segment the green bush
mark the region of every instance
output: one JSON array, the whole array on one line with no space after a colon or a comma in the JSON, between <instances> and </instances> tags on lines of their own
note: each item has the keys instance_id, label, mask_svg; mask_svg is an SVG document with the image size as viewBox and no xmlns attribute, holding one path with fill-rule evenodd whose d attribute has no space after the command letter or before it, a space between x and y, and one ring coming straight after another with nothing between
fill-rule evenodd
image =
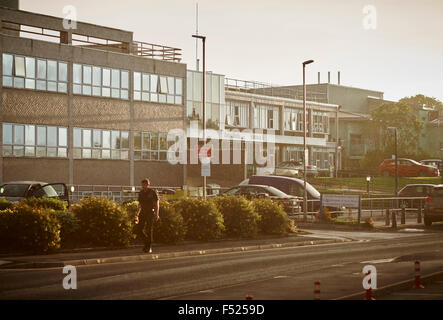
<instances>
[{"instance_id":1,"label":"green bush","mask_svg":"<svg viewBox=\"0 0 443 320\"><path fill-rule=\"evenodd\" d=\"M184 220L186 228L186 238L190 240L212 240L221 238L224 231L224 223L222 214L218 210L216 206L213 202L200 199L187 198L179 200L174 203L174 207L182 216Z\"/></svg>"},{"instance_id":2,"label":"green bush","mask_svg":"<svg viewBox=\"0 0 443 320\"><path fill-rule=\"evenodd\" d=\"M38 207L42 208L53 209L57 211L66 211L67 209L67 202L65 201L54 198L40 197L42 198L30 197L31 198L26 198L20 201L32 207Z\"/></svg>"},{"instance_id":3,"label":"green bush","mask_svg":"<svg viewBox=\"0 0 443 320\"><path fill-rule=\"evenodd\" d=\"M8 209L13 207L14 203L9 201L4 198L0 198L0 210L3 210Z\"/></svg>"},{"instance_id":4,"label":"green bush","mask_svg":"<svg viewBox=\"0 0 443 320\"><path fill-rule=\"evenodd\" d=\"M289 218L281 205L275 202L270 199L254 199L253 203L255 210L261 217L259 225L260 231L266 234L286 234L291 227Z\"/></svg>"},{"instance_id":5,"label":"green bush","mask_svg":"<svg viewBox=\"0 0 443 320\"><path fill-rule=\"evenodd\" d=\"M170 244L174 244L183 240L184 240L186 234L186 230L183 217L175 209L173 205L166 201L162 200L160 204L159 214L160 218L154 225L154 240L163 243Z\"/></svg>"},{"instance_id":6,"label":"green bush","mask_svg":"<svg viewBox=\"0 0 443 320\"><path fill-rule=\"evenodd\" d=\"M93 246L128 246L133 238L133 217L121 206L115 202L105 197L89 197L83 199L78 203L72 206L72 211L79 220L79 229L75 234L75 238L78 244Z\"/></svg>"},{"instance_id":7,"label":"green bush","mask_svg":"<svg viewBox=\"0 0 443 320\"><path fill-rule=\"evenodd\" d=\"M60 228L61 248L75 248L76 244L76 238L75 240L76 233L80 228L79 224L79 220L72 211L53 211L52 213L59 223L61 227Z\"/></svg>"},{"instance_id":8,"label":"green bush","mask_svg":"<svg viewBox=\"0 0 443 320\"><path fill-rule=\"evenodd\" d=\"M215 197L213 200L220 212L222 213L227 236L249 238L255 237L258 232L258 225L260 220L260 216L254 209L252 202L242 197L228 196L224 196L220 197Z\"/></svg>"},{"instance_id":9,"label":"green bush","mask_svg":"<svg viewBox=\"0 0 443 320\"><path fill-rule=\"evenodd\" d=\"M37 253L46 252L60 248L60 230L61 226L57 219L54 217L53 210L45 208L34 208L25 203L17 203L10 209L0 211L0 246L4 251L19 250L31 251Z\"/></svg>"}]
</instances>

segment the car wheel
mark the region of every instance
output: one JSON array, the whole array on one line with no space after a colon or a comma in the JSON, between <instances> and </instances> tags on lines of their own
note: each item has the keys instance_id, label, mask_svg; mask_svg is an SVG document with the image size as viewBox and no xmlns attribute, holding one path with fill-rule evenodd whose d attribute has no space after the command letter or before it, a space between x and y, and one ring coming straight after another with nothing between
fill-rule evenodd
<instances>
[{"instance_id":1,"label":"car wheel","mask_svg":"<svg viewBox=\"0 0 443 320\"><path fill-rule=\"evenodd\" d=\"M432 225L432 221L430 219L426 218L424 218L424 225L428 227L430 227Z\"/></svg>"},{"instance_id":2,"label":"car wheel","mask_svg":"<svg viewBox=\"0 0 443 320\"><path fill-rule=\"evenodd\" d=\"M391 176L390 175L390 172L387 170L386 170L382 172L382 176L387 177Z\"/></svg>"}]
</instances>

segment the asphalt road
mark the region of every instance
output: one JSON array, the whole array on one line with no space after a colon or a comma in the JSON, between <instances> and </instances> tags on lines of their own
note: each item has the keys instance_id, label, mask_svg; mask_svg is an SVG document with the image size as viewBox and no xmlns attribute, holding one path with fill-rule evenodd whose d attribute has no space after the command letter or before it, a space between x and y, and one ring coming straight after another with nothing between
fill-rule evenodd
<instances>
[{"instance_id":1,"label":"asphalt road","mask_svg":"<svg viewBox=\"0 0 443 320\"><path fill-rule=\"evenodd\" d=\"M314 281L320 280L321 299L335 299L348 295L363 291L362 282L364 276L361 271L365 265L375 265L377 272L377 286L379 287L414 278L414 260L420 260L422 273L427 274L443 270L443 235L442 231L432 232L374 232L316 231L310 230L315 237L343 237L355 240L351 242L299 247L278 248L245 252L237 252L175 258L150 261L137 261L76 267L77 289L65 290L62 284L66 276L61 268L0 270L0 299L146 299L193 300L216 300L227 299L244 300L247 294L255 299L277 300L313 300Z\"/></svg>"}]
</instances>

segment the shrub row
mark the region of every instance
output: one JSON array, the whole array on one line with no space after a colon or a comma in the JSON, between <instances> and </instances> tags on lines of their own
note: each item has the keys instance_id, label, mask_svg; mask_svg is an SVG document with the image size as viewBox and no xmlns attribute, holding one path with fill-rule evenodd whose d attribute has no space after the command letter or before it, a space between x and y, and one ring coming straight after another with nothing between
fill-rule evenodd
<instances>
[{"instance_id":1,"label":"shrub row","mask_svg":"<svg viewBox=\"0 0 443 320\"><path fill-rule=\"evenodd\" d=\"M122 247L131 244L140 232L139 227L133 221L138 205L137 201L119 204L105 197L90 197L83 199L68 211L64 202L52 199L27 199L15 204L0 199L0 250L28 250L38 252L47 252L55 249L94 246ZM171 202L162 200L160 204L160 220L154 224L154 242L173 244L186 239L202 241L214 240L226 237L254 238L258 233L271 234L285 234L290 228L289 219L281 206L268 199L247 200L243 198L229 197L223 196L209 200L186 198Z\"/></svg>"}]
</instances>

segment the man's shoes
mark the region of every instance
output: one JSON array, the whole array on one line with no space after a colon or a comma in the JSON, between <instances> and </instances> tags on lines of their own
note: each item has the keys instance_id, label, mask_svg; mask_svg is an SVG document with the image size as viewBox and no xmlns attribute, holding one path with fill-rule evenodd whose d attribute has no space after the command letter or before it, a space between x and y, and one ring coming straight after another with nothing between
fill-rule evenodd
<instances>
[{"instance_id":1,"label":"man's shoes","mask_svg":"<svg viewBox=\"0 0 443 320\"><path fill-rule=\"evenodd\" d=\"M146 246L143 248L143 252L148 253L152 253L152 248Z\"/></svg>"}]
</instances>

